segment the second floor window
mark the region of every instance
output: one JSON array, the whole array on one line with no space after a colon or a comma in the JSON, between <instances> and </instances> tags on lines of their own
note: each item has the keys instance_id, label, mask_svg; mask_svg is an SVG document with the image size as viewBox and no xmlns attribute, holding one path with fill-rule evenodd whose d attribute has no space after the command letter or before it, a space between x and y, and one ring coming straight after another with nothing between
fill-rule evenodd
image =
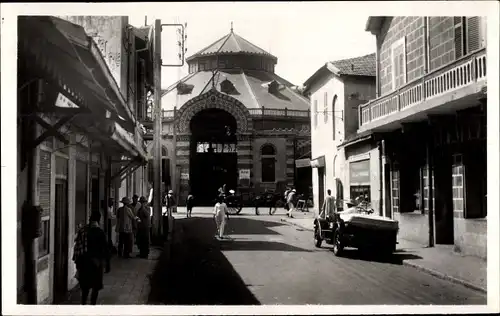
<instances>
[{"instance_id":1,"label":"second floor window","mask_svg":"<svg viewBox=\"0 0 500 316\"><path fill-rule=\"evenodd\" d=\"M333 140L335 140L336 136L335 115L335 108L337 99L337 95L334 95L332 103L332 130Z\"/></svg>"},{"instance_id":2,"label":"second floor window","mask_svg":"<svg viewBox=\"0 0 500 316\"><path fill-rule=\"evenodd\" d=\"M392 43L391 50L392 74L392 86L393 90L397 89L402 86L406 83L406 41L404 37Z\"/></svg>"},{"instance_id":3,"label":"second floor window","mask_svg":"<svg viewBox=\"0 0 500 316\"><path fill-rule=\"evenodd\" d=\"M328 121L328 93L326 92L324 92L324 123L327 123Z\"/></svg>"}]
</instances>

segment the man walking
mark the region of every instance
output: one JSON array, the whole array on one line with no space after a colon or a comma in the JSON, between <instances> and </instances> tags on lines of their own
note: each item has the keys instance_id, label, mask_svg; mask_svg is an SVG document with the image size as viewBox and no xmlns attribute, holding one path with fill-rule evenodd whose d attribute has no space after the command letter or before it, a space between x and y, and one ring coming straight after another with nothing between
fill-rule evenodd
<instances>
[{"instance_id":1,"label":"man walking","mask_svg":"<svg viewBox=\"0 0 500 316\"><path fill-rule=\"evenodd\" d=\"M136 220L136 217L130 207L131 202L128 197L124 197L120 202L124 205L117 210L117 227L116 229L119 234L118 251L118 255L125 258L129 258L132 251L133 239L133 226Z\"/></svg>"},{"instance_id":2,"label":"man walking","mask_svg":"<svg viewBox=\"0 0 500 316\"><path fill-rule=\"evenodd\" d=\"M288 211L287 216L291 218L293 218L292 212L295 210L296 196L296 190L294 189L292 189L290 193L288 195L287 199Z\"/></svg>"},{"instance_id":3,"label":"man walking","mask_svg":"<svg viewBox=\"0 0 500 316\"><path fill-rule=\"evenodd\" d=\"M149 239L151 223L150 216L150 212L147 200L143 195L139 201L141 205L137 212L138 221L137 228L137 244L140 252L138 257L143 258L148 258L149 252L149 245L150 241Z\"/></svg>"}]
</instances>

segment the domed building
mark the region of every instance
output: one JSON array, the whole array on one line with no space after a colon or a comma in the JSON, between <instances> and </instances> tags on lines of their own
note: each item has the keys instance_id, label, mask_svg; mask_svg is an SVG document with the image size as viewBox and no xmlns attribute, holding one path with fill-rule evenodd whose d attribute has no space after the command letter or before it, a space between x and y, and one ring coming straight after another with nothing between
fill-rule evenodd
<instances>
[{"instance_id":1,"label":"domed building","mask_svg":"<svg viewBox=\"0 0 500 316\"><path fill-rule=\"evenodd\" d=\"M295 168L295 159L310 157L310 133L309 100L296 92L296 86L274 73L278 59L235 33L231 32L185 60L190 68L188 75L162 92L163 124L163 179L166 189L171 188L177 193L179 204L183 204L190 191L195 197L198 205L210 205L217 193L218 188L225 184L228 190L233 189L242 194L244 199L269 189L282 192L287 185L296 187L299 192L308 194L311 186L311 168Z\"/></svg>"}]
</instances>

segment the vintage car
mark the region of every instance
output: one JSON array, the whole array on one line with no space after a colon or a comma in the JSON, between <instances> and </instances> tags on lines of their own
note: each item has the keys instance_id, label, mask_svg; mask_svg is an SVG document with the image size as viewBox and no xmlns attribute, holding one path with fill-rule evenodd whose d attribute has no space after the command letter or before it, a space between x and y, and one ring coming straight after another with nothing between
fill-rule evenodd
<instances>
[{"instance_id":1,"label":"vintage car","mask_svg":"<svg viewBox=\"0 0 500 316\"><path fill-rule=\"evenodd\" d=\"M399 229L398 222L389 218L374 214L373 210L367 202L359 201L349 201L344 204L347 206L343 211L336 212L330 216L325 216L321 213L314 221L314 242L316 247L321 247L323 240L328 244L333 245L333 251L336 256L340 256L345 247L352 247L365 252L369 251L380 254L387 255L391 254L396 250L397 240L397 234Z\"/></svg>"}]
</instances>

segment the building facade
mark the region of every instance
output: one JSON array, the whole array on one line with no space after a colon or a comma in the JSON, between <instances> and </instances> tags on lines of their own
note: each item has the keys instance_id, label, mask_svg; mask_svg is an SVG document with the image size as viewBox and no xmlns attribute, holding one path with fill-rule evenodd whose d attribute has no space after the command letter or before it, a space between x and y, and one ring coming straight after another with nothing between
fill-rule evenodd
<instances>
[{"instance_id":1,"label":"building facade","mask_svg":"<svg viewBox=\"0 0 500 316\"><path fill-rule=\"evenodd\" d=\"M377 199L378 190L375 180L378 169L371 166L370 159L377 159L373 152L370 157L371 147L363 137L362 141L365 147L357 150L346 151L346 146L354 142L359 143L356 132L358 128L358 106L375 97L375 53L365 56L335 61L326 63L304 83L306 95L310 96L311 104L311 115L312 161L311 160L314 205L321 207L328 189L332 190L332 195L340 200L353 198L360 194L367 195L373 199ZM351 169L354 174L350 177Z\"/></svg>"},{"instance_id":2,"label":"building facade","mask_svg":"<svg viewBox=\"0 0 500 316\"><path fill-rule=\"evenodd\" d=\"M384 144L384 170L388 175L384 180L388 200L386 212L400 222L400 237L429 245L440 244L452 246L455 250L464 254L486 258L486 220L487 216L486 197L486 114L487 110L486 41L486 19L482 17L370 17L365 28L376 36L377 50L377 97L359 108L360 125L358 133L372 132Z\"/></svg>"},{"instance_id":3,"label":"building facade","mask_svg":"<svg viewBox=\"0 0 500 316\"><path fill-rule=\"evenodd\" d=\"M243 200L250 200L252 195L268 190L283 192L286 186L294 186L301 192L308 194L310 185L309 171L296 171L294 163L295 159L310 155L310 119L307 99L293 90L293 85L273 72L278 59L236 34L232 29L230 33L187 59L189 75L165 90L162 99L163 119L163 177L166 189L172 188L177 195L179 204L183 205L190 191L199 205L211 205L219 187L226 184L228 190L233 189L242 194Z\"/></svg>"},{"instance_id":4,"label":"building facade","mask_svg":"<svg viewBox=\"0 0 500 316\"><path fill-rule=\"evenodd\" d=\"M138 102L151 84L149 71L140 58L148 59L148 54L138 58L127 58L131 43L140 43L140 38L135 36L125 17L19 17L18 24L18 160L17 198L18 204L18 303L58 303L65 300L68 290L76 285L75 266L72 260L74 239L79 227L87 223L92 210L100 210L103 215L101 223L109 238L114 239L114 232L108 224L107 201L112 198L116 207L121 197L135 193L143 196L148 191L145 177L146 153L142 130L137 119L145 112L144 103ZM143 69L142 76L130 75L129 70ZM36 236L33 252L30 241Z\"/></svg>"}]
</instances>

